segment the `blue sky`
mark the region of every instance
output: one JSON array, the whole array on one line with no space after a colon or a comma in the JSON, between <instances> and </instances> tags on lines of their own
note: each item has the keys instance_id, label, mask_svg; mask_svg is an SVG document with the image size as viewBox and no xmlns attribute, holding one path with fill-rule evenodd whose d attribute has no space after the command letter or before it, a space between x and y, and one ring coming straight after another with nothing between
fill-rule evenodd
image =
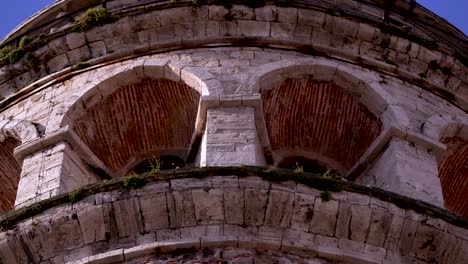
<instances>
[{"instance_id":1,"label":"blue sky","mask_svg":"<svg viewBox=\"0 0 468 264\"><path fill-rule=\"evenodd\" d=\"M3 10L2 15L0 18L0 39L4 37L9 32L24 20L53 1L54 0L2 0L2 6ZM468 20L467 16L468 6L468 0L417 0L417 2L423 5L440 16L446 19L460 29L466 34L468 35Z\"/></svg>"}]
</instances>

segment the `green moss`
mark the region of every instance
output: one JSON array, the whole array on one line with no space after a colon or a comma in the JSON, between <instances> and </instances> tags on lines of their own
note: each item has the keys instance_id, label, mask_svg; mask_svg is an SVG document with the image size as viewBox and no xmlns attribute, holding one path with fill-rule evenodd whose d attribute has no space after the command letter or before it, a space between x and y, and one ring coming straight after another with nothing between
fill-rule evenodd
<instances>
[{"instance_id":1,"label":"green moss","mask_svg":"<svg viewBox=\"0 0 468 264\"><path fill-rule=\"evenodd\" d=\"M331 200L332 196L331 192L327 190L323 190L321 191L320 192L320 197L323 202L327 202Z\"/></svg>"},{"instance_id":2,"label":"green moss","mask_svg":"<svg viewBox=\"0 0 468 264\"><path fill-rule=\"evenodd\" d=\"M39 69L41 64L40 60L31 53L27 53L26 56L26 66L30 69L32 69L36 71L36 73Z\"/></svg>"},{"instance_id":3,"label":"green moss","mask_svg":"<svg viewBox=\"0 0 468 264\"><path fill-rule=\"evenodd\" d=\"M88 10L81 16L77 19L74 26L73 25L72 31L80 32L83 31L88 31L96 27L104 25L110 23L114 22L114 18L110 15L107 9L101 8L94 8Z\"/></svg>"},{"instance_id":4,"label":"green moss","mask_svg":"<svg viewBox=\"0 0 468 264\"><path fill-rule=\"evenodd\" d=\"M131 175L130 175L124 178L123 185L125 188L130 189L138 189L143 188L146 184L146 182L144 178L135 174Z\"/></svg>"},{"instance_id":5,"label":"green moss","mask_svg":"<svg viewBox=\"0 0 468 264\"><path fill-rule=\"evenodd\" d=\"M87 63L81 62L73 66L73 70L80 70L90 67L91 65Z\"/></svg>"},{"instance_id":6,"label":"green moss","mask_svg":"<svg viewBox=\"0 0 468 264\"><path fill-rule=\"evenodd\" d=\"M394 59L387 56L385 57L384 58L385 62L387 63L395 66L399 66L398 64Z\"/></svg>"},{"instance_id":7,"label":"green moss","mask_svg":"<svg viewBox=\"0 0 468 264\"><path fill-rule=\"evenodd\" d=\"M10 51L11 53L12 48L10 46L6 46L1 49L0 50L0 59L3 59Z\"/></svg>"},{"instance_id":8,"label":"green moss","mask_svg":"<svg viewBox=\"0 0 468 264\"><path fill-rule=\"evenodd\" d=\"M326 10L326 13L332 16L341 16L341 13L337 11L337 10L333 8L330 8Z\"/></svg>"},{"instance_id":9,"label":"green moss","mask_svg":"<svg viewBox=\"0 0 468 264\"><path fill-rule=\"evenodd\" d=\"M2 60L3 64L13 64L17 62L23 58L26 53L23 48L14 48L16 49L11 49L8 53L3 56Z\"/></svg>"},{"instance_id":10,"label":"green moss","mask_svg":"<svg viewBox=\"0 0 468 264\"><path fill-rule=\"evenodd\" d=\"M68 197L70 202L75 203L81 200L82 198L83 200L83 196L81 192L79 191L81 190L75 190L73 191L69 193L68 192Z\"/></svg>"},{"instance_id":11,"label":"green moss","mask_svg":"<svg viewBox=\"0 0 468 264\"><path fill-rule=\"evenodd\" d=\"M42 208L42 204L38 204L27 208L26 209L24 212L25 219L36 215L40 213L45 209Z\"/></svg>"},{"instance_id":12,"label":"green moss","mask_svg":"<svg viewBox=\"0 0 468 264\"><path fill-rule=\"evenodd\" d=\"M26 35L24 36L20 39L19 46L21 48L23 48L27 46L33 42L33 39L30 37Z\"/></svg>"}]
</instances>

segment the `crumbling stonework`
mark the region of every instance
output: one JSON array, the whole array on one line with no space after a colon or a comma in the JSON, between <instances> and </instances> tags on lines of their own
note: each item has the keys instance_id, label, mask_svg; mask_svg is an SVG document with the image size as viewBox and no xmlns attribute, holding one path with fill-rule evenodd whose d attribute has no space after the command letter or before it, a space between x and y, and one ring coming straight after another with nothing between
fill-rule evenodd
<instances>
[{"instance_id":1,"label":"crumbling stonework","mask_svg":"<svg viewBox=\"0 0 468 264\"><path fill-rule=\"evenodd\" d=\"M72 21L61 19L41 27L38 23L65 11L69 13L97 4L96 0L73 1L63 0L52 4L2 41L0 45L10 45L28 29L35 44L26 48L28 54L9 64L2 62L0 72L0 210L8 213L0 218L0 223L5 229L0 235L0 257L4 263L158 263L189 261L226 261L230 263L272 262L297 263L408 263L415 260L424 263L465 263L468 224L447 210L468 219L468 77L466 36L438 17L405 0L396 1L391 5L375 1L299 1L283 6L275 2L254 8L246 6L192 5L192 1L146 2L127 0L110 1L105 6L113 17L110 22L83 32L74 31ZM173 169L252 165L278 169L285 161L292 165L296 160L318 168L370 188L375 187L414 199L413 204L437 206L442 213L438 217L392 203L390 198L384 201L358 191L336 192L328 202L329 190L309 188L293 181L280 184L254 177L220 176L201 179L191 178L156 182L137 190L127 190L138 178L126 176L142 169L155 174L172 163ZM123 181L114 189L75 198L85 185ZM62 195L72 198L41 210L39 206ZM295 176L302 177L301 164L297 163ZM10 224L23 211L27 217ZM428 22L439 21L430 30L425 27Z\"/></svg>"}]
</instances>

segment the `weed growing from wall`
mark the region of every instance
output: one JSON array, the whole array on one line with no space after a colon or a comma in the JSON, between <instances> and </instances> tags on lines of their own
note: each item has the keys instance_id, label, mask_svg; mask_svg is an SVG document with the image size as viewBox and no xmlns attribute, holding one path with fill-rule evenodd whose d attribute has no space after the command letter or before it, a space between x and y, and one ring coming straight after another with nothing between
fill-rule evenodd
<instances>
[{"instance_id":1,"label":"weed growing from wall","mask_svg":"<svg viewBox=\"0 0 468 264\"><path fill-rule=\"evenodd\" d=\"M76 19L75 25L73 26L72 31L79 32L84 31L88 31L96 27L104 25L110 23L114 22L115 19L111 16L107 10L108 9L100 8L94 8L86 11L83 15Z\"/></svg>"},{"instance_id":2,"label":"weed growing from wall","mask_svg":"<svg viewBox=\"0 0 468 264\"><path fill-rule=\"evenodd\" d=\"M146 182L144 178L135 174L132 174L124 178L123 184L125 188L130 189L138 189L143 188L146 184Z\"/></svg>"}]
</instances>

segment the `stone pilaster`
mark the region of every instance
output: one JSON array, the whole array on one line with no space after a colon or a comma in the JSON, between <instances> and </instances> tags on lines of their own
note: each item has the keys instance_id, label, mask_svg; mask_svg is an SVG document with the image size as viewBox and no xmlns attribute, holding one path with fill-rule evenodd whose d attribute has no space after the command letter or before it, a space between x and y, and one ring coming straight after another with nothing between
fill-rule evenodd
<instances>
[{"instance_id":1,"label":"stone pilaster","mask_svg":"<svg viewBox=\"0 0 468 264\"><path fill-rule=\"evenodd\" d=\"M435 153L424 147L397 137L393 137L388 144L386 148L375 161L371 167L360 177L357 179L357 183L375 186L387 190L427 202L437 206L443 207L443 199L440 181L439 182L437 161Z\"/></svg>"},{"instance_id":2,"label":"stone pilaster","mask_svg":"<svg viewBox=\"0 0 468 264\"><path fill-rule=\"evenodd\" d=\"M251 165L264 166L266 163L257 131L255 117L255 107L240 106L238 107L229 107L211 108L207 110L205 135L202 140L201 148L199 153L201 166L223 166L246 165Z\"/></svg>"},{"instance_id":3,"label":"stone pilaster","mask_svg":"<svg viewBox=\"0 0 468 264\"><path fill-rule=\"evenodd\" d=\"M20 178L15 205L16 208L23 207L38 201L44 200L56 195L74 190L84 185L100 181L78 157L76 153L69 144L63 141L28 155L24 158L22 172Z\"/></svg>"}]
</instances>

